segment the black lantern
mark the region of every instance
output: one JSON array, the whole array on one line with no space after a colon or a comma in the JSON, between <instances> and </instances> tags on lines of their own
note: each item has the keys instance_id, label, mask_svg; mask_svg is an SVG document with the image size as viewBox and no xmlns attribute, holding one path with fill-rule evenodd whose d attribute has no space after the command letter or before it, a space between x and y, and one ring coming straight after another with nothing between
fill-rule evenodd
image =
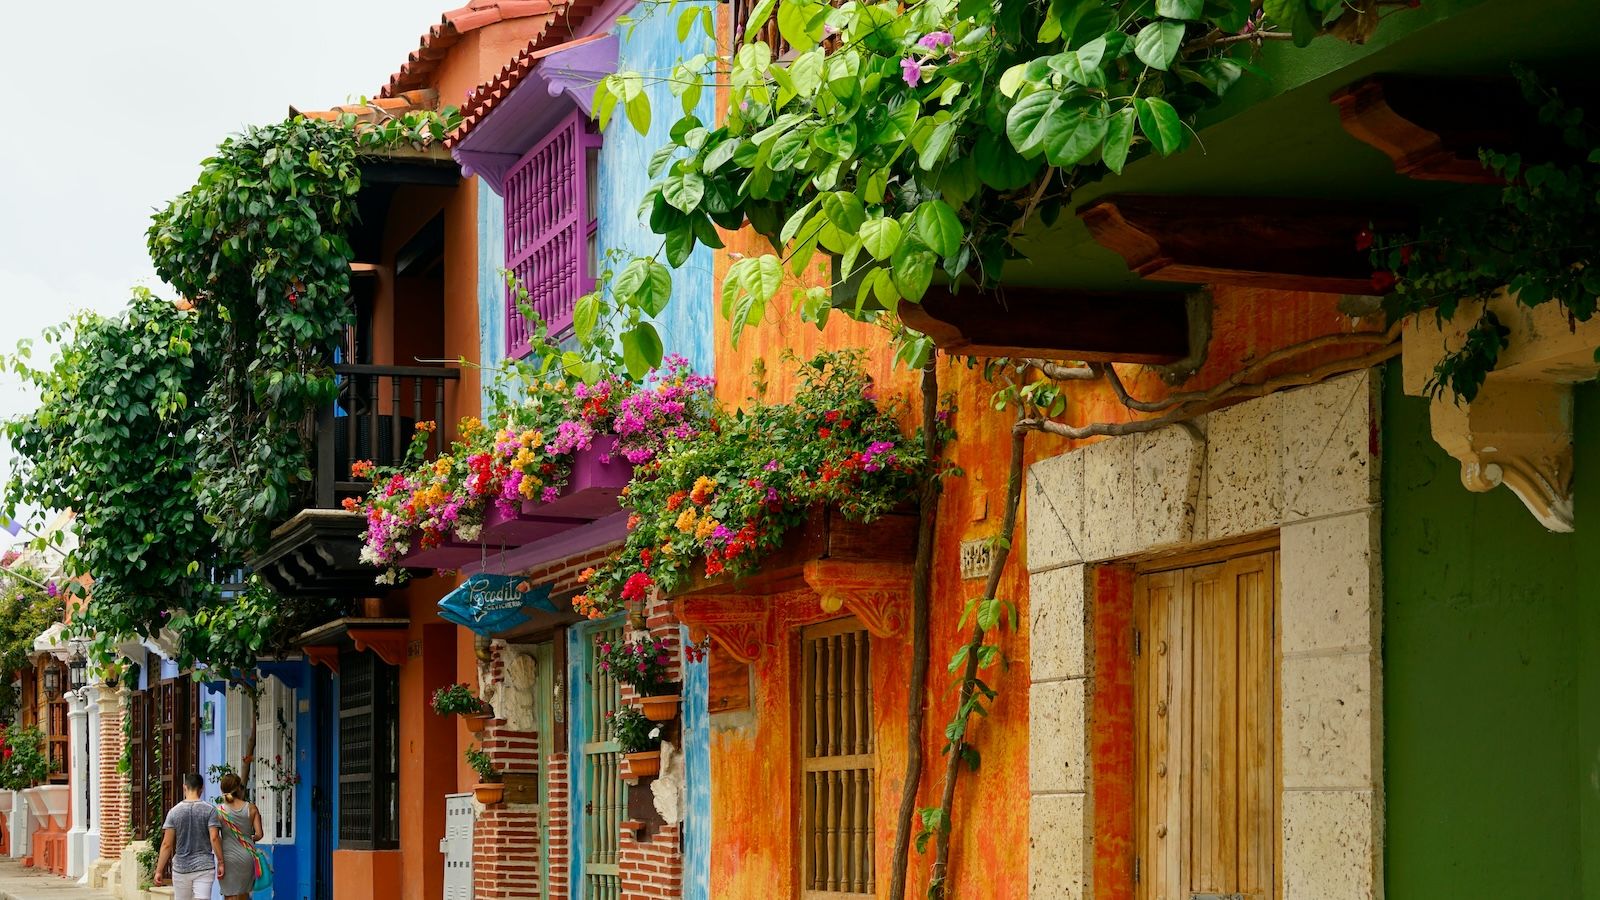
<instances>
[{"instance_id":1,"label":"black lantern","mask_svg":"<svg viewBox=\"0 0 1600 900\"><path fill-rule=\"evenodd\" d=\"M73 657L69 664L69 684L73 690L80 690L87 685L86 660L83 656Z\"/></svg>"},{"instance_id":2,"label":"black lantern","mask_svg":"<svg viewBox=\"0 0 1600 900\"><path fill-rule=\"evenodd\" d=\"M61 674L58 666L52 665L45 668L43 675L43 681L44 691L47 699L52 701L60 698L62 693Z\"/></svg>"}]
</instances>

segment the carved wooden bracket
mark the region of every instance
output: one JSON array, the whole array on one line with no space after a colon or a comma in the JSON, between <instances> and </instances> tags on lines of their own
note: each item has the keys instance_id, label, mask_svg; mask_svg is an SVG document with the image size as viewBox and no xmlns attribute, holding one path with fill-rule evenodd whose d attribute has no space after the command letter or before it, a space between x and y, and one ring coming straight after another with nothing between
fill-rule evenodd
<instances>
[{"instance_id":1,"label":"carved wooden bracket","mask_svg":"<svg viewBox=\"0 0 1600 900\"><path fill-rule=\"evenodd\" d=\"M350 628L348 634L356 650L371 651L388 665L399 667L406 661L407 641L406 631L399 629L376 629Z\"/></svg>"},{"instance_id":2,"label":"carved wooden bracket","mask_svg":"<svg viewBox=\"0 0 1600 900\"><path fill-rule=\"evenodd\" d=\"M822 608L830 613L845 609L857 617L869 632L879 637L889 637L901 632L907 624L912 575L910 566L902 563L847 562L823 559L807 562L804 567L804 580L819 595Z\"/></svg>"},{"instance_id":3,"label":"carved wooden bracket","mask_svg":"<svg viewBox=\"0 0 1600 900\"><path fill-rule=\"evenodd\" d=\"M1368 253L1356 250L1357 233L1375 224L1381 230L1395 230L1404 223L1371 208L1316 200L1239 197L1199 197L1152 195L1110 195L1077 211L1096 243L1121 255L1131 271L1147 280L1232 285L1283 290L1362 294L1375 293Z\"/></svg>"},{"instance_id":4,"label":"carved wooden bracket","mask_svg":"<svg viewBox=\"0 0 1600 900\"><path fill-rule=\"evenodd\" d=\"M1448 394L1430 401L1431 429L1435 441L1461 464L1461 481L1471 491L1484 492L1504 483L1547 529L1559 532L1573 531L1573 384L1594 379L1600 370L1593 357L1600 344L1600 318L1573 324L1554 302L1530 309L1503 292L1488 301L1488 308L1510 332L1507 345L1472 404L1459 404ZM1432 311L1417 315L1405 331L1403 341L1404 387L1409 395L1427 396L1427 384L1440 358L1460 346L1468 329L1478 319L1484 303L1463 301L1452 320L1440 323Z\"/></svg>"},{"instance_id":5,"label":"carved wooden bracket","mask_svg":"<svg viewBox=\"0 0 1600 900\"><path fill-rule=\"evenodd\" d=\"M307 660L313 665L323 665L336 675L339 671L339 649L335 646L306 646L301 649Z\"/></svg>"},{"instance_id":6,"label":"carved wooden bracket","mask_svg":"<svg viewBox=\"0 0 1600 900\"><path fill-rule=\"evenodd\" d=\"M1447 79L1376 75L1339 90L1330 99L1339 109L1341 124L1350 135L1384 153L1393 161L1396 173L1414 179L1476 184L1499 184L1502 180L1479 160L1480 147L1501 150L1551 150L1537 146L1547 129L1539 129L1533 109L1523 101L1518 85L1511 79Z\"/></svg>"},{"instance_id":7,"label":"carved wooden bracket","mask_svg":"<svg viewBox=\"0 0 1600 900\"><path fill-rule=\"evenodd\" d=\"M673 602L674 613L679 622L689 628L691 639L698 641L709 637L731 657L743 663L753 663L772 642L772 612L767 598L760 596L698 594L676 598Z\"/></svg>"}]
</instances>

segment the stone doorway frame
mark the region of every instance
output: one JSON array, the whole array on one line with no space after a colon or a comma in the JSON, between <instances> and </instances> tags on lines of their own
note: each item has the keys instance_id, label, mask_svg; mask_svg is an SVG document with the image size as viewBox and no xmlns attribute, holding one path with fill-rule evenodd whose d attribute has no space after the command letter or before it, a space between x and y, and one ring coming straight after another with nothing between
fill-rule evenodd
<instances>
[{"instance_id":1,"label":"stone doorway frame","mask_svg":"<svg viewBox=\"0 0 1600 900\"><path fill-rule=\"evenodd\" d=\"M1122 852L1096 840L1094 736L1090 716L1096 697L1095 647L1108 646L1093 633L1097 592L1106 589L1096 570L1166 551L1178 552L1276 531L1280 534L1280 800L1279 897L1283 900L1380 900L1382 896L1381 592L1378 415L1380 370L1368 370L1241 403L1195 420L1196 432L1177 427L1104 440L1033 464L1026 475L1027 558L1030 575L1030 899L1132 898L1133 885L1094 883L1097 856Z\"/></svg>"}]
</instances>

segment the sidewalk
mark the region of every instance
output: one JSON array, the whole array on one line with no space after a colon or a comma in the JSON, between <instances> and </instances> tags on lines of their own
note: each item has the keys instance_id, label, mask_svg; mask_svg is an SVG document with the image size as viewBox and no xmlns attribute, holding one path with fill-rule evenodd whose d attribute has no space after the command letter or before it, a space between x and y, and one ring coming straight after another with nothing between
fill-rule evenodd
<instances>
[{"instance_id":1,"label":"sidewalk","mask_svg":"<svg viewBox=\"0 0 1600 900\"><path fill-rule=\"evenodd\" d=\"M112 895L82 887L67 879L33 869L25 868L15 859L0 859L0 900L111 900Z\"/></svg>"}]
</instances>

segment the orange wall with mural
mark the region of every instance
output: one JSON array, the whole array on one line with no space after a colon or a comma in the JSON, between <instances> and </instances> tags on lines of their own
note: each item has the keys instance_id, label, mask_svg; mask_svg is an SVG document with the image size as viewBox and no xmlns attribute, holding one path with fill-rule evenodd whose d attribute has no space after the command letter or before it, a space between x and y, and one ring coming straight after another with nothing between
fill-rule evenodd
<instances>
[{"instance_id":1,"label":"orange wall with mural","mask_svg":"<svg viewBox=\"0 0 1600 900\"><path fill-rule=\"evenodd\" d=\"M763 897L794 890L799 868L793 753L796 675L793 652L786 643L756 662L751 713L712 717L712 896ZM950 885L955 897L1022 897L1028 894L1028 609L1024 501L1011 557L998 594L1019 604L1023 630L999 638L1007 666L982 674L1000 692L991 713L970 732L983 759L978 772L961 772L952 821ZM966 601L982 592L983 582L960 578L959 547L963 541L995 535L1001 528L1012 413L991 408L992 385L983 380L982 367L940 358L940 389L955 396L957 437L946 454L966 474L947 481L940 503L933 581L923 774L917 805L936 806L944 774L943 731L955 708L954 680L944 666L968 634L956 626ZM828 283L825 261L781 288L764 322L742 334L735 349L727 321L716 324L718 395L726 403L741 404L754 393L753 367L759 359L769 402L791 397L795 383L786 353L804 361L820 349L863 348L883 398L900 401L908 432L918 424L918 374L894 367L887 331L834 315L822 331L786 309L793 287ZM1273 350L1319 336L1371 330L1339 310L1337 296L1220 287L1215 290L1212 335L1204 365L1180 387L1192 391L1218 385L1247 363ZM895 817L904 778L910 639L873 639L874 716L878 753L876 827L878 894L886 894ZM1123 422L1148 416L1127 410L1101 380L1068 383L1070 423ZM764 239L747 232L723 234L728 249L718 252L714 283L719 285L733 259L771 251ZM1131 736L1108 714L1089 736L1095 755L1131 755ZM1132 394L1154 400L1172 390L1152 371L1138 366L1118 366ZM932 851L912 854L907 897L925 895ZM1028 462L1065 452L1073 443L1035 433L1027 439ZM1277 371L1306 368L1341 354L1337 347L1287 361Z\"/></svg>"}]
</instances>

